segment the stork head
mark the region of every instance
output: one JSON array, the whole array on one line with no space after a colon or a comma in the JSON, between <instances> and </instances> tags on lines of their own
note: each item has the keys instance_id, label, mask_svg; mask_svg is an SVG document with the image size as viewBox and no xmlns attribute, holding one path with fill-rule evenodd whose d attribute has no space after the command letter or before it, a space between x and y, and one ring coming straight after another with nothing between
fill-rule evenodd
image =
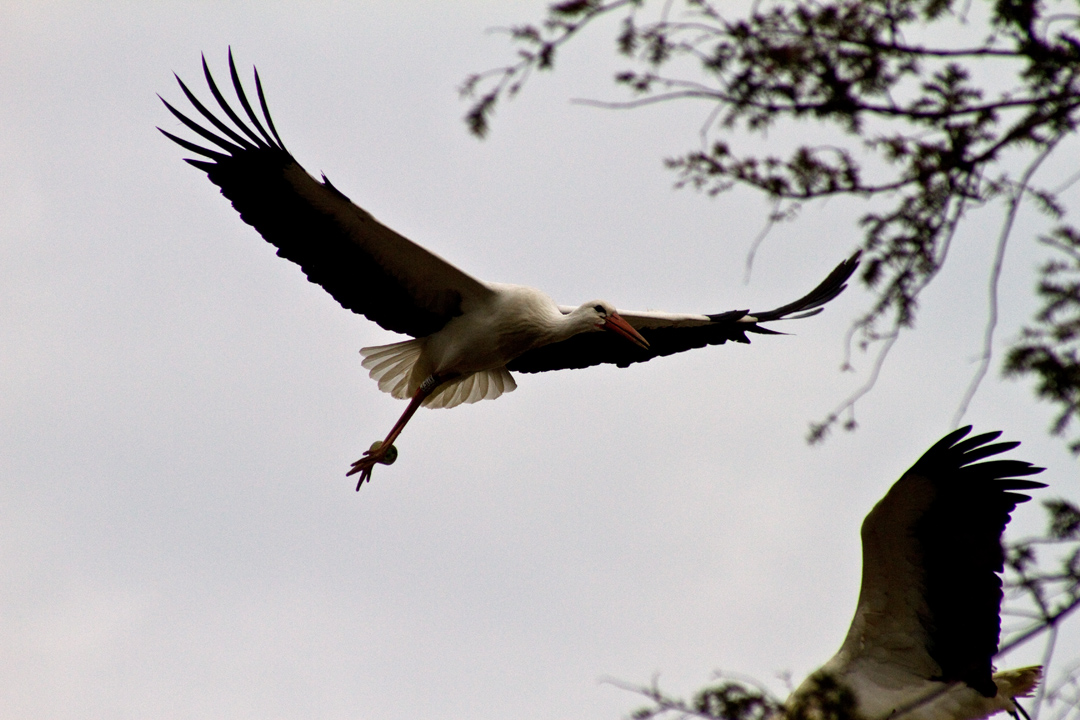
<instances>
[{"instance_id":1,"label":"stork head","mask_svg":"<svg viewBox=\"0 0 1080 720\"><path fill-rule=\"evenodd\" d=\"M595 300L582 305L579 310L588 316L597 330L605 330L621 335L640 347L648 349L649 344L641 334L616 312L615 308L605 301Z\"/></svg>"}]
</instances>

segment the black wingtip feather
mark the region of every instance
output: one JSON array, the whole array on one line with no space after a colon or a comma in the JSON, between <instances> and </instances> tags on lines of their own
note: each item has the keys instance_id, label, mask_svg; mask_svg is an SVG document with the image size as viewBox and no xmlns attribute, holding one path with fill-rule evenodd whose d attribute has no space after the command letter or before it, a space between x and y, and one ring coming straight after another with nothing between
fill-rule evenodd
<instances>
[{"instance_id":1,"label":"black wingtip feather","mask_svg":"<svg viewBox=\"0 0 1080 720\"><path fill-rule=\"evenodd\" d=\"M997 439L1002 434L999 430L995 432L981 434L955 443L952 447L954 452L964 453L970 450L986 443ZM964 429L970 430L972 426L968 426Z\"/></svg>"},{"instance_id":2,"label":"black wingtip feather","mask_svg":"<svg viewBox=\"0 0 1080 720\"><path fill-rule=\"evenodd\" d=\"M801 313L819 308L834 299L846 289L847 282L859 266L861 255L861 249L837 265L823 281L806 295L795 301L769 311L751 313L760 323L782 319L792 319L793 314Z\"/></svg>"},{"instance_id":3,"label":"black wingtip feather","mask_svg":"<svg viewBox=\"0 0 1080 720\"><path fill-rule=\"evenodd\" d=\"M284 151L284 146L274 142L274 138L268 133L253 110L247 98L238 74L230 46L228 53L228 61L230 74L236 94L246 114L268 145L275 146Z\"/></svg>"},{"instance_id":4,"label":"black wingtip feather","mask_svg":"<svg viewBox=\"0 0 1080 720\"><path fill-rule=\"evenodd\" d=\"M258 72L257 68L253 68L257 92L263 114L269 128L275 139L277 139L279 146L283 148L284 144L281 140L277 132L269 112L260 78Z\"/></svg>"},{"instance_id":5,"label":"black wingtip feather","mask_svg":"<svg viewBox=\"0 0 1080 720\"><path fill-rule=\"evenodd\" d=\"M932 452L943 446L950 446L960 439L969 434L973 428L972 424L957 429L949 433L932 446L928 452Z\"/></svg>"},{"instance_id":6,"label":"black wingtip feather","mask_svg":"<svg viewBox=\"0 0 1080 720\"><path fill-rule=\"evenodd\" d=\"M186 127L217 148L222 149L224 153L204 147L158 128L165 136L185 149L216 161L212 164L201 160L191 163L198 168L209 171L233 159L237 159L246 153L274 150L289 155L273 127L257 71L255 77L263 113L273 132L268 132L252 108L243 89L230 48L229 55L230 74L238 100L251 121L251 125L246 124L225 98L213 78L204 54L201 56L203 73L209 88L217 103L230 121L239 128L240 133L236 132L198 100L191 90L176 73L172 73L184 95L201 116L219 132L214 131L184 114L162 97L157 95L169 112Z\"/></svg>"},{"instance_id":7,"label":"black wingtip feather","mask_svg":"<svg viewBox=\"0 0 1080 720\"><path fill-rule=\"evenodd\" d=\"M217 167L218 164L190 158L185 158L183 161L209 174L211 172Z\"/></svg>"},{"instance_id":8,"label":"black wingtip feather","mask_svg":"<svg viewBox=\"0 0 1080 720\"><path fill-rule=\"evenodd\" d=\"M205 78L212 94L220 107L238 128L252 141L256 147L266 147L266 145L260 137L253 132L245 125L227 102L218 88L209 69L205 57L202 57L202 65Z\"/></svg>"},{"instance_id":9,"label":"black wingtip feather","mask_svg":"<svg viewBox=\"0 0 1080 720\"><path fill-rule=\"evenodd\" d=\"M223 123L203 105L180 78L175 76L182 90L189 101L201 115L215 127L241 147L245 149L254 149L256 146Z\"/></svg>"},{"instance_id":10,"label":"black wingtip feather","mask_svg":"<svg viewBox=\"0 0 1080 720\"><path fill-rule=\"evenodd\" d=\"M162 98L162 101L166 107L177 119L191 130L210 142L225 150L233 155L243 152L244 148L229 142L210 132L183 114Z\"/></svg>"},{"instance_id":11,"label":"black wingtip feather","mask_svg":"<svg viewBox=\"0 0 1080 720\"><path fill-rule=\"evenodd\" d=\"M804 312L788 316L788 319L802 319L814 316L819 314L824 311L824 307L818 307L818 308Z\"/></svg>"},{"instance_id":12,"label":"black wingtip feather","mask_svg":"<svg viewBox=\"0 0 1080 720\"><path fill-rule=\"evenodd\" d=\"M228 158L229 156L200 146L170 133L157 126L157 128L160 132L174 142L188 150L212 159L218 162Z\"/></svg>"},{"instance_id":13,"label":"black wingtip feather","mask_svg":"<svg viewBox=\"0 0 1080 720\"><path fill-rule=\"evenodd\" d=\"M984 473L1006 467L1010 468L1006 473L995 472L991 479L1000 480L1005 479L1014 474L1025 475L1037 474L1045 469L1036 467L1029 463L1012 460L1001 460L972 465L980 460L1006 452L1020 446L1020 441L1010 441L988 444L1003 435L1001 431L988 432L964 439L973 428L969 425L950 432L930 448L912 467L911 472L932 472L937 473L965 469L971 471L979 469Z\"/></svg>"},{"instance_id":14,"label":"black wingtip feather","mask_svg":"<svg viewBox=\"0 0 1080 720\"><path fill-rule=\"evenodd\" d=\"M986 457L1006 452L1020 445L1019 442L1012 441L1012 442L995 443L980 446L964 452L965 462L971 463Z\"/></svg>"}]
</instances>

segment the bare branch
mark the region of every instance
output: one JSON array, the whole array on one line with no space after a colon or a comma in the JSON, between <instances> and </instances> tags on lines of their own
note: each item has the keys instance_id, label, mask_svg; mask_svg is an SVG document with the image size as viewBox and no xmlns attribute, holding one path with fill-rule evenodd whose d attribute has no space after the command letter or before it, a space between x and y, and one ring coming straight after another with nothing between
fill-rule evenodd
<instances>
[{"instance_id":1,"label":"bare branch","mask_svg":"<svg viewBox=\"0 0 1080 720\"><path fill-rule=\"evenodd\" d=\"M1064 136L1060 135L1048 144L1041 153L1029 164L1008 202L1008 209L999 236L990 275L988 305L988 315L979 367L969 385L953 419L953 426L958 427L960 422L986 374L992 357L992 346L994 333L998 322L998 287L1007 244L1021 202L1028 188L1031 178L1045 159L1051 154Z\"/></svg>"}]
</instances>

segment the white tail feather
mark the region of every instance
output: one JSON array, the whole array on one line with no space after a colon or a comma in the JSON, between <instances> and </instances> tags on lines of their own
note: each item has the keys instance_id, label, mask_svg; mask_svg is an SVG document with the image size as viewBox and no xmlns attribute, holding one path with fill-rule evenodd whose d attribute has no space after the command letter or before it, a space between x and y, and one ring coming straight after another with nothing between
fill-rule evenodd
<instances>
[{"instance_id":1,"label":"white tail feather","mask_svg":"<svg viewBox=\"0 0 1080 720\"><path fill-rule=\"evenodd\" d=\"M359 351L363 357L362 366L369 370L370 377L377 381L379 389L399 399L410 399L425 378L413 378L413 369L422 352L424 339L420 338L386 345L363 348ZM433 408L448 408L485 399L493 399L516 388L516 383L505 367L468 374L443 384L424 401L423 406Z\"/></svg>"},{"instance_id":2,"label":"white tail feather","mask_svg":"<svg viewBox=\"0 0 1080 720\"><path fill-rule=\"evenodd\" d=\"M421 353L424 339L420 338L381 346L362 348L360 352L363 358L362 366L368 369L370 377L378 382L379 389L399 399L409 399L416 390L416 387L410 387L412 370Z\"/></svg>"},{"instance_id":3,"label":"white tail feather","mask_svg":"<svg viewBox=\"0 0 1080 720\"><path fill-rule=\"evenodd\" d=\"M465 403L472 403L485 399L494 399L504 393L516 389L516 383L505 367L473 373L448 382L441 386L422 404L426 407L435 408L450 408Z\"/></svg>"}]
</instances>

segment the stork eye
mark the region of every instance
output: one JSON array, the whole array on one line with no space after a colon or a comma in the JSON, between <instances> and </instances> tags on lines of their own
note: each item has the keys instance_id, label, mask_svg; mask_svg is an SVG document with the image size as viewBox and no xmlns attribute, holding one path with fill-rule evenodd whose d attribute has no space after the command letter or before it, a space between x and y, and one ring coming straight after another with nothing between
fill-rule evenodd
<instances>
[{"instance_id":1,"label":"stork eye","mask_svg":"<svg viewBox=\"0 0 1080 720\"><path fill-rule=\"evenodd\" d=\"M594 306L594 310L598 313L602 315L603 315L607 314L603 306L598 304Z\"/></svg>"}]
</instances>

